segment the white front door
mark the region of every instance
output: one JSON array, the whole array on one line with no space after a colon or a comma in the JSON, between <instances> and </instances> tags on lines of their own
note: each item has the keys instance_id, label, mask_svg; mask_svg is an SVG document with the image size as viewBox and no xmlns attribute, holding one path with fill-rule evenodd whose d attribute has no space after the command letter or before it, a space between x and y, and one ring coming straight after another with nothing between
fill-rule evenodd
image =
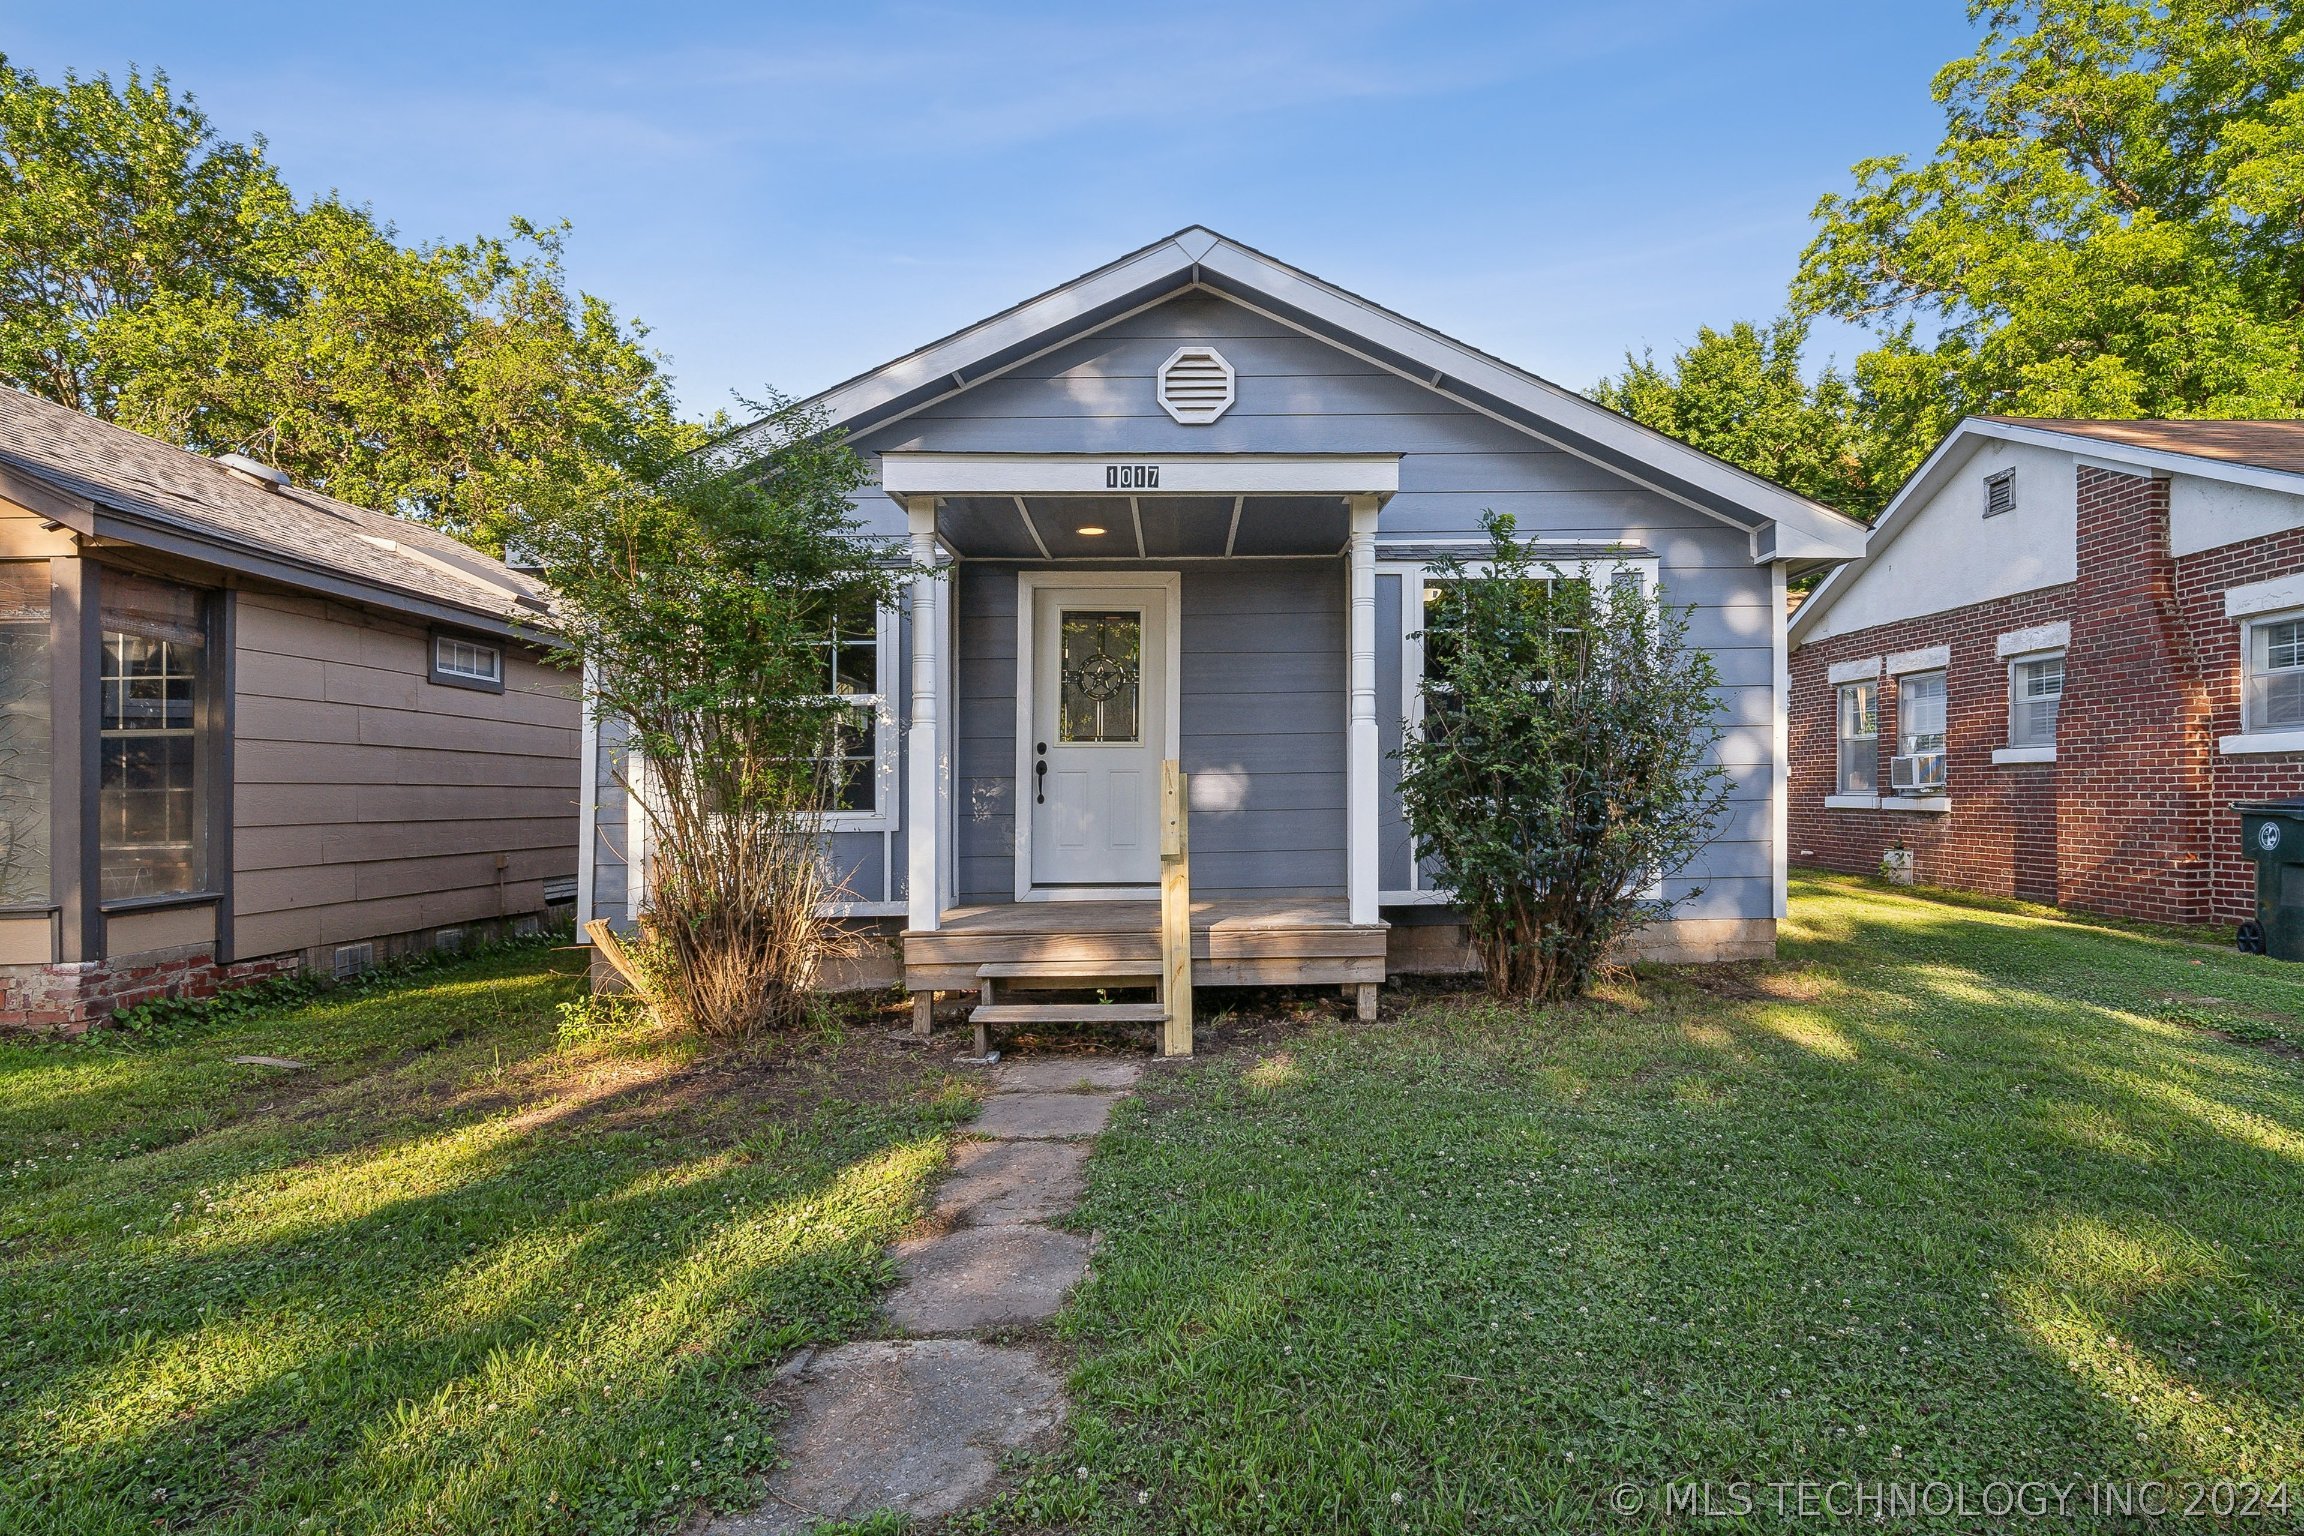
<instances>
[{"instance_id":1,"label":"white front door","mask_svg":"<svg viewBox=\"0 0 2304 1536\"><path fill-rule=\"evenodd\" d=\"M1167 755L1168 589L1124 578L1101 584L1084 578L1077 585L1031 585L1032 657L1023 791L1030 820L1030 884L1035 888L1153 885L1158 879L1157 821L1162 759Z\"/></svg>"}]
</instances>

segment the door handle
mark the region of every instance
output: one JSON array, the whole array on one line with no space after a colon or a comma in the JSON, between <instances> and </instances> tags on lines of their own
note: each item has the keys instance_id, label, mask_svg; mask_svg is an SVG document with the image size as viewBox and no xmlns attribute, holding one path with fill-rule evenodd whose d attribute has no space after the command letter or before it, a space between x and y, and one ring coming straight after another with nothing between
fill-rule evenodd
<instances>
[{"instance_id":1,"label":"door handle","mask_svg":"<svg viewBox=\"0 0 2304 1536\"><path fill-rule=\"evenodd\" d=\"M1036 762L1034 770L1035 775L1036 803L1044 803L1045 776L1047 772L1047 764L1044 757Z\"/></svg>"}]
</instances>

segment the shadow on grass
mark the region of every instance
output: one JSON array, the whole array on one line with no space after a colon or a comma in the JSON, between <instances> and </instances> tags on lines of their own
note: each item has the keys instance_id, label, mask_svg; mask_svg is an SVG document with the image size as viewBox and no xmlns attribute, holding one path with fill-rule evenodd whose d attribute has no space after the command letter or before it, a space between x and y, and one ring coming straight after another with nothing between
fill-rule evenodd
<instances>
[{"instance_id":1,"label":"shadow on grass","mask_svg":"<svg viewBox=\"0 0 2304 1536\"><path fill-rule=\"evenodd\" d=\"M758 1372L800 1343L848 1335L868 1322L888 1270L884 1244L913 1217L968 1097L915 1058L894 1067L874 1043L829 1040L712 1057L601 1052L565 1070L551 1048L550 986L513 974L520 1007L474 1007L468 979L356 1006L466 1012L469 1026L442 1057L401 1052L385 1017L311 1020L306 1047L343 1029L345 1073L271 1115L272 1085L249 1086L210 1125L153 1153L79 1166L0 1195L1 1426L0 1529L16 1531L369 1529L446 1530L638 1530L700 1501L740 1502L772 1452ZM82 1130L146 1099L71 1104ZM206 1093L207 1040L185 1044L188 1091ZM388 1058L362 1075L354 1041ZM271 1033L298 1044L293 1020Z\"/></svg>"},{"instance_id":2,"label":"shadow on grass","mask_svg":"<svg viewBox=\"0 0 2304 1536\"><path fill-rule=\"evenodd\" d=\"M2304 1071L2151 1015L2146 999L2186 977L2251 1008L2304 1005L2304 982L2183 942L1818 883L1806 884L1777 965L1646 973L1621 1002L1532 1017L1473 997L1430 1003L1393 1029L1318 1028L1289 1043L1286 1070L1253 1061L1211 1063L1144 1093L1100 1144L1083 1218L1107 1239L1067 1322L1086 1347L1073 1440L1060 1460L1091 1475L1036 1479L1018 1500L1021 1515L1088 1526L1230 1529L1626 1525L1605 1500L1623 1479L2298 1478L2304 1455Z\"/></svg>"}]
</instances>

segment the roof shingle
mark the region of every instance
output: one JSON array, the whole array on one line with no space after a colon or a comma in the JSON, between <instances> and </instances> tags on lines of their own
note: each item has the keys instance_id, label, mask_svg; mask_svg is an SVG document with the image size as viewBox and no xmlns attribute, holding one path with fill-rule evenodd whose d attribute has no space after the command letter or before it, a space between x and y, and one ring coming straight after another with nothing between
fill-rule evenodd
<instances>
[{"instance_id":1,"label":"roof shingle","mask_svg":"<svg viewBox=\"0 0 2304 1536\"><path fill-rule=\"evenodd\" d=\"M2139 449L2194 456L2284 472L2304 473L2304 420L2260 419L2220 420L2086 420L1983 415L1980 420L2086 437Z\"/></svg>"},{"instance_id":2,"label":"roof shingle","mask_svg":"<svg viewBox=\"0 0 2304 1536\"><path fill-rule=\"evenodd\" d=\"M434 528L299 487L266 490L209 459L11 389L0 388L0 464L132 519L149 520L221 545L240 546L278 561L515 622L536 624L549 598L544 585Z\"/></svg>"}]
</instances>

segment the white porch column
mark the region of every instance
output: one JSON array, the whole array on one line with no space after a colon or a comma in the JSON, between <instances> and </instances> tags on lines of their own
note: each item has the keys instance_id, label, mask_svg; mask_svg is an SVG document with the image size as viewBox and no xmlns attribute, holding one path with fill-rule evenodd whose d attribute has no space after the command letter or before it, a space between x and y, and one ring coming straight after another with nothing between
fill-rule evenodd
<instances>
[{"instance_id":1,"label":"white porch column","mask_svg":"<svg viewBox=\"0 0 2304 1536\"><path fill-rule=\"evenodd\" d=\"M1375 539L1380 501L1375 495L1350 497L1349 570L1350 594L1349 646L1350 654L1347 778L1348 918L1354 924L1378 922L1378 819L1379 757L1375 705Z\"/></svg>"},{"instance_id":2,"label":"white porch column","mask_svg":"<svg viewBox=\"0 0 2304 1536\"><path fill-rule=\"evenodd\" d=\"M912 561L919 573L913 578L910 636L912 651L910 718L908 732L906 818L908 877L908 927L919 932L938 928L941 908L939 799L940 769L940 651L943 633L942 586L936 573L937 555L934 496L907 496Z\"/></svg>"}]
</instances>

